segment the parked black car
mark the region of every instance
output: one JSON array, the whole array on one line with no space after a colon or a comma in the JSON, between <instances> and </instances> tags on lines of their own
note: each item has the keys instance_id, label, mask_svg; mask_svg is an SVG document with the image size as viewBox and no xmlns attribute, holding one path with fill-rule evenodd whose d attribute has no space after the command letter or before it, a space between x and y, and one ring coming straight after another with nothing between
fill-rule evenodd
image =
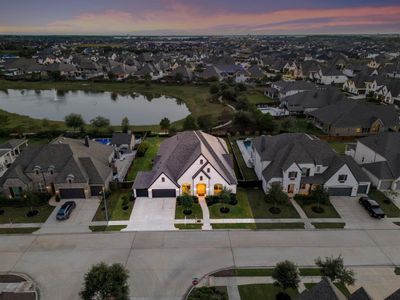
<instances>
[{"instance_id":1,"label":"parked black car","mask_svg":"<svg viewBox=\"0 0 400 300\"><path fill-rule=\"evenodd\" d=\"M58 220L64 220L69 218L72 211L76 206L76 203L73 201L67 201L61 206L57 213L56 218Z\"/></svg>"},{"instance_id":2,"label":"parked black car","mask_svg":"<svg viewBox=\"0 0 400 300\"><path fill-rule=\"evenodd\" d=\"M359 202L369 213L371 217L378 218L384 218L385 216L384 212L383 211L380 207L378 203L374 200L367 197L361 197L359 200Z\"/></svg>"}]
</instances>

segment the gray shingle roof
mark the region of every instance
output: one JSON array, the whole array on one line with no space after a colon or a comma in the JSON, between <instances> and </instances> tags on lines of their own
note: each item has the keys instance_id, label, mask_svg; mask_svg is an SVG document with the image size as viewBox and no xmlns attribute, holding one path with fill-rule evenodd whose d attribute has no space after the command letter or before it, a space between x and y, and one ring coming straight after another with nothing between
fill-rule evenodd
<instances>
[{"instance_id":1,"label":"gray shingle roof","mask_svg":"<svg viewBox=\"0 0 400 300\"><path fill-rule=\"evenodd\" d=\"M0 149L12 149L18 146L27 142L27 140L23 139L12 139L2 144L0 144Z\"/></svg>"},{"instance_id":2,"label":"gray shingle roof","mask_svg":"<svg viewBox=\"0 0 400 300\"><path fill-rule=\"evenodd\" d=\"M135 189L149 188L152 183L163 173L177 185L177 181L201 154L205 158L227 182L233 184L237 182L231 163L226 158L229 153L225 143L222 139L210 135L200 131L185 131L165 140L161 143L159 151L154 161L153 168L151 172L139 172L134 184Z\"/></svg>"},{"instance_id":3,"label":"gray shingle roof","mask_svg":"<svg viewBox=\"0 0 400 300\"><path fill-rule=\"evenodd\" d=\"M323 123L333 125L340 128L355 127L362 127L369 128L373 122L379 119L383 122L384 126L388 128L399 125L399 117L394 107L389 105L379 105L353 100L343 100L319 109L308 113L310 115L314 117Z\"/></svg>"},{"instance_id":4,"label":"gray shingle roof","mask_svg":"<svg viewBox=\"0 0 400 300\"><path fill-rule=\"evenodd\" d=\"M357 289L349 298L349 300L373 300L362 286L361 288Z\"/></svg>"},{"instance_id":5,"label":"gray shingle roof","mask_svg":"<svg viewBox=\"0 0 400 300\"><path fill-rule=\"evenodd\" d=\"M111 144L114 145L119 146L125 144L130 145L133 137L132 134L124 133L113 133L112 138Z\"/></svg>"},{"instance_id":6,"label":"gray shingle roof","mask_svg":"<svg viewBox=\"0 0 400 300\"><path fill-rule=\"evenodd\" d=\"M294 299L298 300L345 300L347 299L336 287L330 280L326 278L322 278L322 280L317 284L311 288L306 290L299 295L299 296Z\"/></svg>"}]
</instances>

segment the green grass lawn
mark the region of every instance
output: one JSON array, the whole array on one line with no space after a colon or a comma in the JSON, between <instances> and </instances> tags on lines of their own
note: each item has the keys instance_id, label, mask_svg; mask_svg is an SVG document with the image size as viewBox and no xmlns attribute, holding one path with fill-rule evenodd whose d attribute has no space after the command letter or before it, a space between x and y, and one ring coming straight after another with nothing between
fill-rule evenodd
<instances>
[{"instance_id":1,"label":"green grass lawn","mask_svg":"<svg viewBox=\"0 0 400 300\"><path fill-rule=\"evenodd\" d=\"M269 267L270 268L245 268L231 269L220 271L212 275L212 276L219 277L230 277L234 276L243 277L271 277L273 272L273 268ZM306 268L299 268L300 276L321 276L321 273L319 268L310 268L304 267Z\"/></svg>"},{"instance_id":2,"label":"green grass lawn","mask_svg":"<svg viewBox=\"0 0 400 300\"><path fill-rule=\"evenodd\" d=\"M342 142L329 142L329 144L333 150L337 152L339 154L344 154L346 149L346 143Z\"/></svg>"},{"instance_id":3,"label":"green grass lawn","mask_svg":"<svg viewBox=\"0 0 400 300\"><path fill-rule=\"evenodd\" d=\"M237 162L242 174L243 174L244 180L258 180L253 168L248 168L239 149L239 148L235 139L232 139L232 149L235 154L235 155Z\"/></svg>"},{"instance_id":4,"label":"green grass lawn","mask_svg":"<svg viewBox=\"0 0 400 300\"><path fill-rule=\"evenodd\" d=\"M334 223L313 223L311 224L315 226L315 228L320 229L343 229L345 227L345 223L340 222L336 222Z\"/></svg>"},{"instance_id":5,"label":"green grass lawn","mask_svg":"<svg viewBox=\"0 0 400 300\"><path fill-rule=\"evenodd\" d=\"M214 230L215 229L250 229L254 230L269 229L304 229L304 223L299 222L295 222L293 223L215 223L211 224Z\"/></svg>"},{"instance_id":6,"label":"green grass lawn","mask_svg":"<svg viewBox=\"0 0 400 300\"><path fill-rule=\"evenodd\" d=\"M179 229L187 230L191 229L189 230L201 230L202 226L202 224L175 224L175 227Z\"/></svg>"},{"instance_id":7,"label":"green grass lawn","mask_svg":"<svg viewBox=\"0 0 400 300\"><path fill-rule=\"evenodd\" d=\"M395 267L394 269L394 273L397 275L400 275L400 267Z\"/></svg>"},{"instance_id":8,"label":"green grass lawn","mask_svg":"<svg viewBox=\"0 0 400 300\"><path fill-rule=\"evenodd\" d=\"M165 138L161 137L155 136L157 137L148 137L144 140L148 143L149 147L143 157L136 157L133 161L131 166L128 172L127 179L129 181L133 180L137 177L136 176L139 171L149 171L152 169L153 161L159 149L160 145L160 144L164 139Z\"/></svg>"},{"instance_id":9,"label":"green grass lawn","mask_svg":"<svg viewBox=\"0 0 400 300\"><path fill-rule=\"evenodd\" d=\"M247 188L249 189L238 189L246 192L240 195L246 198L250 206L252 212L253 218L300 218L300 217L294 207L289 203L286 205L277 205L278 208L280 208L281 212L280 214L272 214L269 210L273 205L273 203L269 202L263 190L261 189Z\"/></svg>"},{"instance_id":10,"label":"green grass lawn","mask_svg":"<svg viewBox=\"0 0 400 300\"><path fill-rule=\"evenodd\" d=\"M264 94L262 90L254 89L248 89L245 94L249 102L249 103L254 104L276 104L278 101L272 99Z\"/></svg>"},{"instance_id":11,"label":"green grass lawn","mask_svg":"<svg viewBox=\"0 0 400 300\"><path fill-rule=\"evenodd\" d=\"M234 170L236 177L238 180L242 180L244 179L240 170L239 165L237 161L237 159L235 159L233 155L234 155L233 151L232 146L229 139L228 138L224 138L225 141L227 145L229 151L232 156L233 162Z\"/></svg>"},{"instance_id":12,"label":"green grass lawn","mask_svg":"<svg viewBox=\"0 0 400 300\"><path fill-rule=\"evenodd\" d=\"M48 205L43 205L45 206L33 207L34 210L38 210L38 214L32 217L27 217L26 214L30 211L30 207L13 207L1 206L0 208L4 210L4 213L0 217L0 224L10 223L41 223L45 222L54 209L56 207Z\"/></svg>"},{"instance_id":13,"label":"green grass lawn","mask_svg":"<svg viewBox=\"0 0 400 300\"><path fill-rule=\"evenodd\" d=\"M189 219L202 219L203 215L202 214L202 210L199 204L197 203L193 203L193 205L191 209L193 214L187 215L186 216L183 212L184 209L182 205L176 205L175 218L176 219L185 219L185 215L188 220Z\"/></svg>"},{"instance_id":14,"label":"green grass lawn","mask_svg":"<svg viewBox=\"0 0 400 300\"><path fill-rule=\"evenodd\" d=\"M318 205L316 204L304 204L300 202L302 201L298 201L299 204L303 210L309 218L340 218L340 216L330 202L327 204L323 204L319 205L325 210L321 213L317 213L312 210L312 207Z\"/></svg>"},{"instance_id":15,"label":"green grass lawn","mask_svg":"<svg viewBox=\"0 0 400 300\"><path fill-rule=\"evenodd\" d=\"M344 284L340 283L334 283L335 286L347 297L349 297L351 294L347 287Z\"/></svg>"},{"instance_id":16,"label":"green grass lawn","mask_svg":"<svg viewBox=\"0 0 400 300\"><path fill-rule=\"evenodd\" d=\"M190 294L187 299L190 300L229 300L228 296L227 289L226 287L201 287L199 288L194 288Z\"/></svg>"},{"instance_id":17,"label":"green grass lawn","mask_svg":"<svg viewBox=\"0 0 400 300\"><path fill-rule=\"evenodd\" d=\"M375 189L371 189L369 194L367 195L371 198L378 202L380 206L388 218L389 217L400 217L400 209L391 201L390 200L387 204L385 201L387 198L382 192Z\"/></svg>"},{"instance_id":18,"label":"green grass lawn","mask_svg":"<svg viewBox=\"0 0 400 300\"><path fill-rule=\"evenodd\" d=\"M127 196L129 200L132 192L131 190L118 190L120 191L115 191L111 194L107 200L107 208L109 220L129 220L130 215L133 208L134 202L130 201L127 202L129 208L123 211L123 196ZM106 221L104 206L104 202L102 199L93 219L93 221Z\"/></svg>"},{"instance_id":19,"label":"green grass lawn","mask_svg":"<svg viewBox=\"0 0 400 300\"><path fill-rule=\"evenodd\" d=\"M110 225L108 226L89 226L89 229L93 232L101 232L116 231L120 231L128 226L124 225Z\"/></svg>"},{"instance_id":20,"label":"green grass lawn","mask_svg":"<svg viewBox=\"0 0 400 300\"><path fill-rule=\"evenodd\" d=\"M311 121L304 118L297 118L292 120L292 125L288 130L288 132L302 132L315 135L324 135L323 131L313 125ZM282 123L283 123L285 119L277 119L276 122L278 125L278 129L282 129Z\"/></svg>"},{"instance_id":21,"label":"green grass lawn","mask_svg":"<svg viewBox=\"0 0 400 300\"><path fill-rule=\"evenodd\" d=\"M242 285L238 286L241 300L275 300L277 295L281 290L280 288L272 284L253 284L249 285ZM285 292L293 298L299 294L297 290L290 289Z\"/></svg>"},{"instance_id":22,"label":"green grass lawn","mask_svg":"<svg viewBox=\"0 0 400 300\"><path fill-rule=\"evenodd\" d=\"M41 228L39 227L28 227L26 228L0 228L0 234L27 234L32 233Z\"/></svg>"},{"instance_id":23,"label":"green grass lawn","mask_svg":"<svg viewBox=\"0 0 400 300\"><path fill-rule=\"evenodd\" d=\"M252 212L248 202L246 193L244 189L238 188L237 193L237 199L238 203L236 205L232 205L228 204L226 206L231 210L227 213L221 213L220 210L224 205L220 203L214 204L209 207L210 214L210 218L253 218Z\"/></svg>"}]
</instances>

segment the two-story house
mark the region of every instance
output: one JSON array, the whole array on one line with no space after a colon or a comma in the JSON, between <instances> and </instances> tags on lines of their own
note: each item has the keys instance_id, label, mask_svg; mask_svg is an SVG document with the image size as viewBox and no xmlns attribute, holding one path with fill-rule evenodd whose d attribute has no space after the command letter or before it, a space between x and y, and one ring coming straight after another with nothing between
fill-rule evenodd
<instances>
[{"instance_id":1,"label":"two-story house","mask_svg":"<svg viewBox=\"0 0 400 300\"><path fill-rule=\"evenodd\" d=\"M302 133L288 133L275 136L261 136L253 139L252 154L256 176L262 181L263 190L267 192L272 183L279 183L283 190L291 196L298 194L309 194L312 189L318 185L322 185L328 190L330 195L337 196L355 196L360 193L368 193L370 185L369 178L354 161L351 157L345 156L340 156L330 148L328 143L313 136Z\"/></svg>"},{"instance_id":2,"label":"two-story house","mask_svg":"<svg viewBox=\"0 0 400 300\"><path fill-rule=\"evenodd\" d=\"M147 172L139 172L133 185L134 195L138 197L160 198L165 197L175 197L179 195L186 194L199 196L218 195L224 187L229 189L232 193L236 193L236 188L237 182L233 168L233 161L224 140L205 133L201 131L185 131L177 134L165 140L161 143L159 151L154 161L152 170Z\"/></svg>"},{"instance_id":3,"label":"two-story house","mask_svg":"<svg viewBox=\"0 0 400 300\"><path fill-rule=\"evenodd\" d=\"M380 190L400 190L400 133L392 132L385 132L377 135L363 138L358 140L357 143L354 154L354 158L357 163L360 164L363 169L369 177L373 185Z\"/></svg>"}]
</instances>

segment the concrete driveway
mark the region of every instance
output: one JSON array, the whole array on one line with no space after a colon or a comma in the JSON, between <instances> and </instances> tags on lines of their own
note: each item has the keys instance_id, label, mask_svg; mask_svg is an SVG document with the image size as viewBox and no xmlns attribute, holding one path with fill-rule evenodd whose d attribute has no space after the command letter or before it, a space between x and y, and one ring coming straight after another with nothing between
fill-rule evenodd
<instances>
[{"instance_id":1,"label":"concrete driveway","mask_svg":"<svg viewBox=\"0 0 400 300\"><path fill-rule=\"evenodd\" d=\"M177 229L174 227L175 215L176 198L152 198L140 197L135 200L135 202L127 228L123 231L148 231L171 230L175 230Z\"/></svg>"},{"instance_id":2,"label":"concrete driveway","mask_svg":"<svg viewBox=\"0 0 400 300\"><path fill-rule=\"evenodd\" d=\"M334 197L330 197L331 202L343 220L346 224L346 228L359 229L398 229L398 226L388 219L378 219L372 218L364 208L358 203L359 197Z\"/></svg>"},{"instance_id":3,"label":"concrete driveway","mask_svg":"<svg viewBox=\"0 0 400 300\"><path fill-rule=\"evenodd\" d=\"M101 201L97 198L79 199L63 200L59 202L53 212L42 226L41 229L35 232L40 234L47 233L70 233L91 232L88 226L92 220L95 214L100 202ZM69 219L61 221L56 219L56 215L59 209L66 201L74 201L76 204L76 208L72 212Z\"/></svg>"}]
</instances>

